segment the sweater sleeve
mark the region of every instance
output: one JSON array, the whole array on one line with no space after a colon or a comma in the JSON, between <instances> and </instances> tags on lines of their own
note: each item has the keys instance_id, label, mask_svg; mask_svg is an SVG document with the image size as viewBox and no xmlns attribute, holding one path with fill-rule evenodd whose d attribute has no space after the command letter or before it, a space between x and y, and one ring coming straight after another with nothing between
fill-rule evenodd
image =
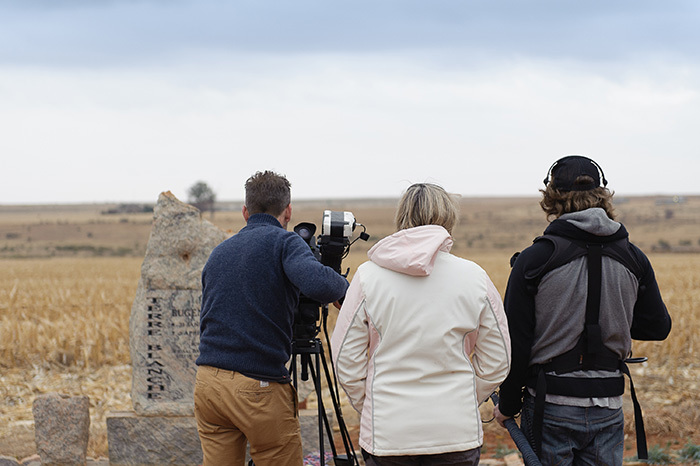
<instances>
[{"instance_id":1,"label":"sweater sleeve","mask_svg":"<svg viewBox=\"0 0 700 466\"><path fill-rule=\"evenodd\" d=\"M553 247L547 242L539 242L523 251L514 262L508 282L504 302L511 342L512 360L509 374L501 386L499 392L499 409L505 416L514 416L521 410L523 390L527 378L532 346L533 346L536 319L535 306L535 291L528 282L525 274L542 266L553 251Z\"/></svg>"},{"instance_id":2,"label":"sweater sleeve","mask_svg":"<svg viewBox=\"0 0 700 466\"><path fill-rule=\"evenodd\" d=\"M638 248L634 247L632 249L637 256L645 271L640 281L639 293L635 304L631 329L631 338L638 340L663 340L667 337L671 330L671 318L663 301L655 276L654 271L647 257L638 249Z\"/></svg>"},{"instance_id":3,"label":"sweater sleeve","mask_svg":"<svg viewBox=\"0 0 700 466\"><path fill-rule=\"evenodd\" d=\"M283 256L283 267L287 277L306 297L324 304L334 302L340 299L344 296L348 286L347 280L331 268L322 264L314 257L308 245L297 234L287 235L285 246L285 252Z\"/></svg>"},{"instance_id":4,"label":"sweater sleeve","mask_svg":"<svg viewBox=\"0 0 700 466\"><path fill-rule=\"evenodd\" d=\"M353 408L361 413L365 398L365 384L368 374L368 354L370 342L369 327L363 307L364 301L358 270L355 275L349 288L344 302L339 313L331 340L332 357L339 383L347 395Z\"/></svg>"}]
</instances>

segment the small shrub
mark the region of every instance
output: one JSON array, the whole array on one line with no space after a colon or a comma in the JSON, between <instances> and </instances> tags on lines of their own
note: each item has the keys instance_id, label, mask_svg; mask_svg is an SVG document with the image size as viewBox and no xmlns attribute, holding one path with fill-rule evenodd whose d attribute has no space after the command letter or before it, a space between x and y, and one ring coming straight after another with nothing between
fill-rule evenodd
<instances>
[{"instance_id":1,"label":"small shrub","mask_svg":"<svg viewBox=\"0 0 700 466\"><path fill-rule=\"evenodd\" d=\"M680 459L687 462L695 462L700 464L700 445L694 445L689 440L686 444L679 452Z\"/></svg>"},{"instance_id":2,"label":"small shrub","mask_svg":"<svg viewBox=\"0 0 700 466\"><path fill-rule=\"evenodd\" d=\"M673 464L674 462L673 458L669 452L668 445L666 448L662 448L657 445L654 445L648 449L648 457L647 464Z\"/></svg>"}]
</instances>

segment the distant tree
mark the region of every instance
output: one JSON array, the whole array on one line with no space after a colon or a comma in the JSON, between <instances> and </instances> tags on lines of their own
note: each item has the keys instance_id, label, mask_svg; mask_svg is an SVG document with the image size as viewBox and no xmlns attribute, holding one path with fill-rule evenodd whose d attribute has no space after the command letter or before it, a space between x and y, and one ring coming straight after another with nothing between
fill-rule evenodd
<instances>
[{"instance_id":1,"label":"distant tree","mask_svg":"<svg viewBox=\"0 0 700 466\"><path fill-rule=\"evenodd\" d=\"M212 216L214 215L216 195L215 193L208 184L202 181L199 181L191 186L188 191L188 197L189 203L193 205L202 211L210 210Z\"/></svg>"}]
</instances>

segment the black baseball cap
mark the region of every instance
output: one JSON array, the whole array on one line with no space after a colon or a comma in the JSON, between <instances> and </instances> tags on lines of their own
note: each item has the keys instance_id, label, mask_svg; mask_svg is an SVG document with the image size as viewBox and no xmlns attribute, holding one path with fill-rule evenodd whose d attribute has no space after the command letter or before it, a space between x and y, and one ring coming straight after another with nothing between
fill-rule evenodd
<instances>
[{"instance_id":1,"label":"black baseball cap","mask_svg":"<svg viewBox=\"0 0 700 466\"><path fill-rule=\"evenodd\" d=\"M552 187L560 191L585 191L594 189L601 186L601 177L603 187L607 186L607 181L600 166L594 161L586 157L578 155L570 155L557 160L550 168L544 181L545 187L549 183L551 178ZM586 183L576 183L577 178L581 176L589 176L594 181Z\"/></svg>"}]
</instances>

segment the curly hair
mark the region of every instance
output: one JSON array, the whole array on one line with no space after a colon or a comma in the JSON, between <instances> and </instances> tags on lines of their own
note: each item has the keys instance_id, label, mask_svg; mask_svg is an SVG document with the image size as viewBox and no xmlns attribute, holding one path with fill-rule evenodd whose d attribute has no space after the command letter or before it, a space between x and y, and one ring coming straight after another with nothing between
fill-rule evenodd
<instances>
[{"instance_id":1,"label":"curly hair","mask_svg":"<svg viewBox=\"0 0 700 466\"><path fill-rule=\"evenodd\" d=\"M553 183L548 183L546 189L539 191L543 194L539 205L547 215L548 221L551 217L558 218L564 214L583 210L596 207L603 208L610 219L615 219L614 209L612 204L612 200L614 193L605 187L598 187L590 190L580 191L560 191L553 187ZM575 184L581 184L590 183L593 181L591 177L585 175L577 178Z\"/></svg>"}]
</instances>

